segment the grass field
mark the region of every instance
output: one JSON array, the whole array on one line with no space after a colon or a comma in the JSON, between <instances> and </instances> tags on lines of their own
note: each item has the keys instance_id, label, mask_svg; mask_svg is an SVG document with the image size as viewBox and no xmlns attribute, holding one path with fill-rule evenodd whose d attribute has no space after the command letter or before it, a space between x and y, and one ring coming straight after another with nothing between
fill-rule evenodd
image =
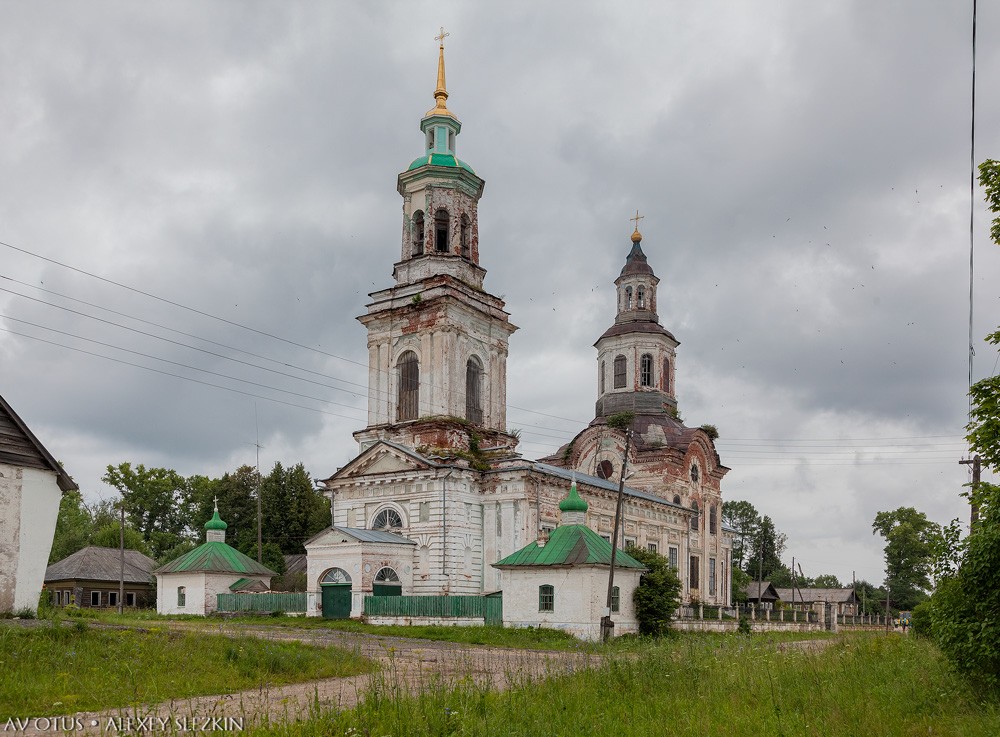
<instances>
[{"instance_id":1,"label":"grass field","mask_svg":"<svg viewBox=\"0 0 1000 737\"><path fill-rule=\"evenodd\" d=\"M193 633L174 633L159 631L100 630L79 622L66 626L44 623L37 627L0 626L0 720L18 716L46 716L156 702L195 695L225 693L272 684L280 684L369 672L376 666L357 654L330 648L311 647L294 643L277 643L246 637L233 638Z\"/></svg>"},{"instance_id":2,"label":"grass field","mask_svg":"<svg viewBox=\"0 0 1000 737\"><path fill-rule=\"evenodd\" d=\"M384 636L414 638L495 647L561 650L586 650L595 648L569 634L553 629L520 629L495 626L417 626L373 625L354 620L325 620L317 617L253 616L227 618L186 616L182 617L166 617L152 613L118 615L112 612L85 610L76 610L70 619L143 627L148 627L177 621L193 624L203 624L208 628L218 628L221 624L230 629L243 625L307 629L326 629Z\"/></svg>"},{"instance_id":3,"label":"grass field","mask_svg":"<svg viewBox=\"0 0 1000 737\"><path fill-rule=\"evenodd\" d=\"M256 730L256 734L302 737L325 735L607 735L617 737L660 735L838 735L855 734L989 736L1000 734L1000 712L996 703L979 701L966 684L950 673L932 644L909 636L853 635L840 638L830 647L815 653L793 648L779 650L774 642L730 636L683 637L654 647L639 657L614 657L600 668L496 693L469 684L429 691L417 698L397 699L381 673L369 698L354 711L321 714L307 721Z\"/></svg>"}]
</instances>

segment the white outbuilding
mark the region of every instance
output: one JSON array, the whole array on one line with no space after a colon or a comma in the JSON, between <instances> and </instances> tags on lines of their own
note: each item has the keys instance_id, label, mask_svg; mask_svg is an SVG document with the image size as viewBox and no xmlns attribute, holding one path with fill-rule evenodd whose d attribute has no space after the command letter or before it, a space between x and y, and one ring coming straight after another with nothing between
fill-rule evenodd
<instances>
[{"instance_id":1,"label":"white outbuilding","mask_svg":"<svg viewBox=\"0 0 1000 737\"><path fill-rule=\"evenodd\" d=\"M5 400L0 396L0 612L36 611L39 601L63 493L79 488Z\"/></svg>"},{"instance_id":2,"label":"white outbuilding","mask_svg":"<svg viewBox=\"0 0 1000 737\"><path fill-rule=\"evenodd\" d=\"M186 614L207 615L217 610L217 595L245 591L269 591L271 579L276 573L227 544L225 540L227 524L220 518L217 503L213 516L206 524L206 542L193 550L155 570L157 585L157 612L161 614Z\"/></svg>"},{"instance_id":3,"label":"white outbuilding","mask_svg":"<svg viewBox=\"0 0 1000 737\"><path fill-rule=\"evenodd\" d=\"M613 548L611 544L585 524L588 504L579 496L574 479L568 496L560 502L561 522L546 539L542 538L493 564L500 571L503 594L503 621L505 626L551 628L563 630L585 640L600 640L600 622L607 610L607 589ZM612 593L611 614L617 635L639 632L633 596L646 569L641 563L619 549L615 554L615 583Z\"/></svg>"}]
</instances>

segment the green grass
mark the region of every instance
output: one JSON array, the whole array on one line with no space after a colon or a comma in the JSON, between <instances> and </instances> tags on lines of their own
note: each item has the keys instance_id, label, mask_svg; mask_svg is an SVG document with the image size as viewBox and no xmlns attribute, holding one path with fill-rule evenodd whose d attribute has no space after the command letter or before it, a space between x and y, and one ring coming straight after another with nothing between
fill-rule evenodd
<instances>
[{"instance_id":1,"label":"green grass","mask_svg":"<svg viewBox=\"0 0 1000 737\"><path fill-rule=\"evenodd\" d=\"M276 643L253 638L159 631L98 630L78 621L71 626L51 624L30 628L0 625L0 721L13 716L47 716L157 702L196 695L226 693L263 686L371 672L375 664L356 654L332 648L313 647L294 643Z\"/></svg>"},{"instance_id":2,"label":"green grass","mask_svg":"<svg viewBox=\"0 0 1000 737\"><path fill-rule=\"evenodd\" d=\"M319 714L309 720L254 730L258 734L304 737L324 735L604 735L645 737L652 734L687 735L832 735L858 734L992 736L1000 733L1000 710L995 702L979 703L965 683L951 673L932 644L912 637L850 634L818 654L795 649L778 650L771 640L735 636L683 637L653 647L640 656L616 656L601 667L499 693L469 684L431 690L415 698L399 699L382 673L370 695L355 711Z\"/></svg>"},{"instance_id":3,"label":"green grass","mask_svg":"<svg viewBox=\"0 0 1000 737\"><path fill-rule=\"evenodd\" d=\"M237 629L242 626L333 630L390 637L414 638L483 646L510 648L561 650L593 650L594 646L561 631L552 629L507 628L496 626L428 626L373 625L355 620L326 620L316 617L279 616L204 617L194 616L165 616L150 612L127 613L121 616L109 611L82 609L65 613L72 619L81 619L108 624L146 627L159 625L166 626L171 622L183 622L187 625L203 624L205 628L215 631L222 625L228 630Z\"/></svg>"}]
</instances>

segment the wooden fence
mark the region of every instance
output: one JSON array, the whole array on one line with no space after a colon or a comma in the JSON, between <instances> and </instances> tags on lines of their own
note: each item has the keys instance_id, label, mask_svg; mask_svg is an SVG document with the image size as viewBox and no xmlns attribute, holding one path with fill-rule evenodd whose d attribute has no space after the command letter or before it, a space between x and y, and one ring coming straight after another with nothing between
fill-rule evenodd
<instances>
[{"instance_id":1,"label":"wooden fence","mask_svg":"<svg viewBox=\"0 0 1000 737\"><path fill-rule=\"evenodd\" d=\"M221 612L269 612L280 611L290 613L305 613L307 608L307 594L303 592L299 593L281 593L270 592L266 593L221 593L217 595L217 610Z\"/></svg>"},{"instance_id":2,"label":"wooden fence","mask_svg":"<svg viewBox=\"0 0 1000 737\"><path fill-rule=\"evenodd\" d=\"M364 596L364 611L366 615L377 617L437 618L483 618L486 624L502 624L502 598L498 596Z\"/></svg>"}]
</instances>

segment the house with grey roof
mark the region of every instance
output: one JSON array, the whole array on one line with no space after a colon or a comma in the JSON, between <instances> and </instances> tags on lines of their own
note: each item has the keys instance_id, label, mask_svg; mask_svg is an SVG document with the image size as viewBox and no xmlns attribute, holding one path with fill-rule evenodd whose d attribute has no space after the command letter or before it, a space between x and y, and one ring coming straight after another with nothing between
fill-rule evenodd
<instances>
[{"instance_id":1,"label":"house with grey roof","mask_svg":"<svg viewBox=\"0 0 1000 737\"><path fill-rule=\"evenodd\" d=\"M157 562L137 550L124 550L124 577L122 573L122 551L118 548L88 546L47 567L44 580L46 588L50 593L52 603L58 606L74 605L84 608L115 607L119 604L120 582L124 581L124 607L152 606L155 602L155 588L152 572Z\"/></svg>"},{"instance_id":2,"label":"house with grey roof","mask_svg":"<svg viewBox=\"0 0 1000 737\"><path fill-rule=\"evenodd\" d=\"M63 492L79 488L7 402L0 395L0 612L37 610Z\"/></svg>"},{"instance_id":3,"label":"house with grey roof","mask_svg":"<svg viewBox=\"0 0 1000 737\"><path fill-rule=\"evenodd\" d=\"M824 603L833 608L837 615L855 616L859 611L859 602L852 588L778 588L776 591L780 599L785 605L801 610L808 610L816 608L816 603Z\"/></svg>"},{"instance_id":4,"label":"house with grey roof","mask_svg":"<svg viewBox=\"0 0 1000 737\"><path fill-rule=\"evenodd\" d=\"M157 612L161 614L189 614L206 615L216 611L218 593L257 592L270 590L271 578L278 574L225 543L227 523L220 518L217 503L213 516L206 524L206 542L191 551L155 570L157 585Z\"/></svg>"}]
</instances>

